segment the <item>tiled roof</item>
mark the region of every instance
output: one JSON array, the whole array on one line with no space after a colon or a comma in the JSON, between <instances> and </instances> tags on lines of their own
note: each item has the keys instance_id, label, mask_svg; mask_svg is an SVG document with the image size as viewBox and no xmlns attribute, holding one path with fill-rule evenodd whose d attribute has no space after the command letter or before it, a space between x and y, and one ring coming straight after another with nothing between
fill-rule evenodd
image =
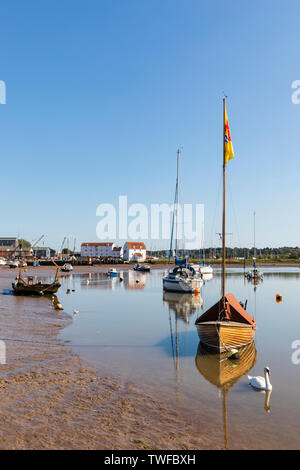
<instances>
[{"instance_id":1,"label":"tiled roof","mask_svg":"<svg viewBox=\"0 0 300 470\"><path fill-rule=\"evenodd\" d=\"M146 250L146 247L144 243L142 242L126 242L127 245L129 249L141 249Z\"/></svg>"},{"instance_id":2,"label":"tiled roof","mask_svg":"<svg viewBox=\"0 0 300 470\"><path fill-rule=\"evenodd\" d=\"M94 247L103 246L111 246L114 244L110 242L99 243L95 242L85 242L87 243L82 243L81 246L96 246Z\"/></svg>"}]
</instances>

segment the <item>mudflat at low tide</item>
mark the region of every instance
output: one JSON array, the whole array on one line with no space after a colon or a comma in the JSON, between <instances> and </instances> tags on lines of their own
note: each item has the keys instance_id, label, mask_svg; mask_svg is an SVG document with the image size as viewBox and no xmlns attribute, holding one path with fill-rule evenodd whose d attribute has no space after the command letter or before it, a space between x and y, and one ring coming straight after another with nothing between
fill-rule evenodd
<instances>
[{"instance_id":1,"label":"mudflat at low tide","mask_svg":"<svg viewBox=\"0 0 300 470\"><path fill-rule=\"evenodd\" d=\"M0 364L0 449L7 449L225 449L299 449L300 414L298 393L299 383L298 362L293 359L297 352L294 348L300 326L298 303L299 267L264 268L264 281L255 286L244 277L243 269L229 268L227 275L228 292L236 292L238 300L248 300L247 310L255 317L257 328L254 342L244 348L238 357L223 362L206 353L199 342L194 320L217 301L220 288L220 271L216 269L212 278L204 282L199 295L169 293L162 290L163 269L158 268L149 273L137 273L128 266L117 266L118 277L107 277L108 266L76 266L72 274L62 274L58 296L64 311L55 310L51 298L13 296L9 292L17 270L0 267L0 339L6 345L6 364ZM252 376L262 375L265 366L270 366L273 391L267 394L257 392L249 386L248 374ZM28 268L28 275L37 275L48 282L54 274L54 267ZM283 297L279 304L275 298L278 292Z\"/></svg>"},{"instance_id":2,"label":"mudflat at low tide","mask_svg":"<svg viewBox=\"0 0 300 470\"><path fill-rule=\"evenodd\" d=\"M72 322L72 317L66 313L54 310L49 298L20 297L9 295L1 295L0 310L0 338L6 344L6 364L0 365L0 400L1 404L0 425L0 449L183 449L209 448L209 442L197 428L177 412L172 409L168 403L146 393L133 383L98 374L68 346L67 342L59 339L59 333ZM16 273L3 267L0 271L0 290L9 289ZM36 272L51 276L54 270L50 268L43 268ZM80 272L92 271L88 267L77 268Z\"/></svg>"}]
</instances>

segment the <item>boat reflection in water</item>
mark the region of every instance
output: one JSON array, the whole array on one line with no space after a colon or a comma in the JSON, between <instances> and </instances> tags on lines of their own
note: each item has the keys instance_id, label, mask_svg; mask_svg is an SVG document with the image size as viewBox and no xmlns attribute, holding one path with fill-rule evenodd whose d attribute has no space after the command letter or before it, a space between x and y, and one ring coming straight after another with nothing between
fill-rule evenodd
<instances>
[{"instance_id":1,"label":"boat reflection in water","mask_svg":"<svg viewBox=\"0 0 300 470\"><path fill-rule=\"evenodd\" d=\"M255 277L249 277L247 276L246 278L249 284L252 284L254 287L255 288L263 283L263 278Z\"/></svg>"},{"instance_id":2,"label":"boat reflection in water","mask_svg":"<svg viewBox=\"0 0 300 470\"><path fill-rule=\"evenodd\" d=\"M76 275L77 278L80 277L80 285L82 290L89 289L99 289L99 287L104 290L113 290L119 282L119 279L116 277L111 277L106 274L108 273L91 273L87 274L81 275Z\"/></svg>"},{"instance_id":3,"label":"boat reflection in water","mask_svg":"<svg viewBox=\"0 0 300 470\"><path fill-rule=\"evenodd\" d=\"M147 275L136 271L120 270L118 272L119 276L108 276L106 272L96 273L92 273L81 275L75 275L80 278L80 284L82 289L99 289L99 287L104 290L113 290L117 288L124 288L128 290L137 289L141 290L145 288L146 286ZM72 277L70 275L69 279Z\"/></svg>"},{"instance_id":4,"label":"boat reflection in water","mask_svg":"<svg viewBox=\"0 0 300 470\"><path fill-rule=\"evenodd\" d=\"M203 309L203 300L200 294L196 295L192 295L188 294L172 292L164 291L163 296L163 301L167 303L170 311L174 312L176 317L182 319L186 323L190 322L190 318L195 312L199 308Z\"/></svg>"},{"instance_id":5,"label":"boat reflection in water","mask_svg":"<svg viewBox=\"0 0 300 470\"><path fill-rule=\"evenodd\" d=\"M213 273L203 273L202 276L202 280L205 282L210 280L213 279Z\"/></svg>"},{"instance_id":6,"label":"boat reflection in water","mask_svg":"<svg viewBox=\"0 0 300 470\"><path fill-rule=\"evenodd\" d=\"M144 289L146 286L147 276L148 275L141 272L131 270L127 271L123 272L124 285L125 289L131 290L136 289Z\"/></svg>"},{"instance_id":7,"label":"boat reflection in water","mask_svg":"<svg viewBox=\"0 0 300 470\"><path fill-rule=\"evenodd\" d=\"M217 353L205 348L200 341L195 360L196 366L201 375L208 381L222 391L223 403L224 448L228 449L227 409L227 393L240 379L254 367L257 357L257 353L254 341L246 346L241 347L236 355L230 355L230 352Z\"/></svg>"},{"instance_id":8,"label":"boat reflection in water","mask_svg":"<svg viewBox=\"0 0 300 470\"><path fill-rule=\"evenodd\" d=\"M170 332L170 342L172 354L174 371L174 380L177 406L179 402L179 358L180 356L179 351L180 341L179 336L183 334L178 332L178 321L180 320L184 322L189 331L190 317L194 314L196 310L203 309L203 300L200 294L194 295L183 293L163 291L163 303L168 305L169 328ZM181 343L185 350L186 346L184 340ZM181 350L181 354L184 354Z\"/></svg>"}]
</instances>

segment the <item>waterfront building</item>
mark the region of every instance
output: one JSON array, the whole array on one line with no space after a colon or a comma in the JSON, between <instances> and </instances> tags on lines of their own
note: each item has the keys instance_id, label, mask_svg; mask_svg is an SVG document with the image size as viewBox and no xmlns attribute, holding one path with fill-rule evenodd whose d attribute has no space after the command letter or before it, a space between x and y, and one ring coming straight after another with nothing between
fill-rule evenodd
<instances>
[{"instance_id":1,"label":"waterfront building","mask_svg":"<svg viewBox=\"0 0 300 470\"><path fill-rule=\"evenodd\" d=\"M123 250L123 259L126 261L138 262L142 262L146 260L146 247L144 243L142 242L131 242L127 241L124 245Z\"/></svg>"},{"instance_id":2,"label":"waterfront building","mask_svg":"<svg viewBox=\"0 0 300 470\"><path fill-rule=\"evenodd\" d=\"M18 238L14 237L1 237L0 240L0 256L10 256L16 253L18 246Z\"/></svg>"},{"instance_id":3,"label":"waterfront building","mask_svg":"<svg viewBox=\"0 0 300 470\"><path fill-rule=\"evenodd\" d=\"M38 258L54 258L56 254L56 252L55 250L50 248L51 247L38 247L36 246L31 250L33 255Z\"/></svg>"},{"instance_id":4,"label":"waterfront building","mask_svg":"<svg viewBox=\"0 0 300 470\"><path fill-rule=\"evenodd\" d=\"M86 242L81 244L81 256L84 257L90 257L99 258L108 257L112 257L113 250L114 244L111 242Z\"/></svg>"}]
</instances>

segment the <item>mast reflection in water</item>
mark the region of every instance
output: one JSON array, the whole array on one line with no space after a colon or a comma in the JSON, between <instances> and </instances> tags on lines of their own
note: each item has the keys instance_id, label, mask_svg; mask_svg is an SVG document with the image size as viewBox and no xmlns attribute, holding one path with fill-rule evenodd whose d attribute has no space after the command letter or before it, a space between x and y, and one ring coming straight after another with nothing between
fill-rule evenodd
<instances>
[{"instance_id":1,"label":"mast reflection in water","mask_svg":"<svg viewBox=\"0 0 300 470\"><path fill-rule=\"evenodd\" d=\"M213 352L207 349L199 342L195 363L198 370L203 377L222 392L223 402L223 416L224 438L224 448L228 450L228 437L227 414L227 395L230 389L247 373L254 367L257 359L257 353L254 341L253 342L239 349L238 354L230 356L228 352L225 352L221 354Z\"/></svg>"}]
</instances>

